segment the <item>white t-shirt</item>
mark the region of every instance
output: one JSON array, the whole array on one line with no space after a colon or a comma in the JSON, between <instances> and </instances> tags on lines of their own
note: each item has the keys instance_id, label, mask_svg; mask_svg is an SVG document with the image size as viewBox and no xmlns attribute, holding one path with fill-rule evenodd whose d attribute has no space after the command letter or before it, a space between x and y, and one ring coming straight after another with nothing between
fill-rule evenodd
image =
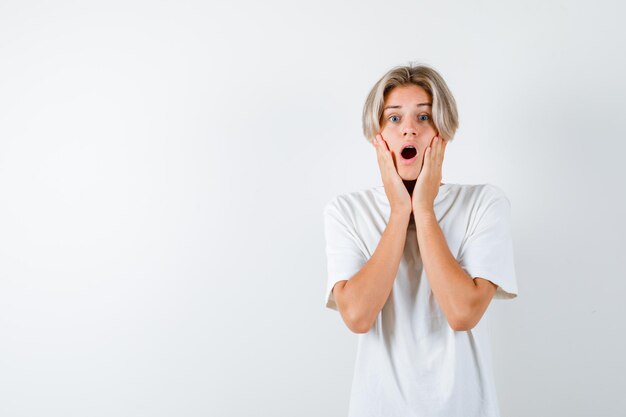
<instances>
[{"instance_id":1,"label":"white t-shirt","mask_svg":"<svg viewBox=\"0 0 626 417\"><path fill-rule=\"evenodd\" d=\"M468 331L455 331L450 327L431 290L420 256L414 222L409 222L404 251L390 295L369 331L358 335L358 347L349 408L349 417L433 417L446 416L499 417L499 407L492 370L489 328L489 307L475 327ZM514 264L510 220L510 202L502 190L494 185L442 184L434 203L434 211L451 253L463 269L473 277L485 278L498 285L494 299L513 299L518 293ZM331 289L338 281L347 280L360 270L376 249L390 216L389 202L382 186L339 195L330 200L324 208L327 265L328 271L325 307L338 310Z\"/></svg>"}]
</instances>

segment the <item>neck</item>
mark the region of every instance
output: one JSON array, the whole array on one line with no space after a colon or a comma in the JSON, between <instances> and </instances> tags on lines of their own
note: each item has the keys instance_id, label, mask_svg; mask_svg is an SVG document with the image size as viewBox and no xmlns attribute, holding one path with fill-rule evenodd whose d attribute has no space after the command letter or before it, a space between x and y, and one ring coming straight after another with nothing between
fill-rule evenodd
<instances>
[{"instance_id":1,"label":"neck","mask_svg":"<svg viewBox=\"0 0 626 417\"><path fill-rule=\"evenodd\" d=\"M412 196L412 193L414 189L417 179L415 180L402 180L410 195ZM444 184L442 183L440 183L440 186Z\"/></svg>"},{"instance_id":2,"label":"neck","mask_svg":"<svg viewBox=\"0 0 626 417\"><path fill-rule=\"evenodd\" d=\"M414 189L417 179L415 180L403 180L403 182L409 193L411 196Z\"/></svg>"}]
</instances>

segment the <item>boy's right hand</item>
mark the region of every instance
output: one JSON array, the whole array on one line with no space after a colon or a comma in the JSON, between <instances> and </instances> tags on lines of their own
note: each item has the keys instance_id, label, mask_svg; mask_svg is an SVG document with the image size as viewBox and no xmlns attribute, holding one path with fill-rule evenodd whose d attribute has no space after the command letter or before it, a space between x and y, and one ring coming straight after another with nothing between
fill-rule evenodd
<instances>
[{"instance_id":1,"label":"boy's right hand","mask_svg":"<svg viewBox=\"0 0 626 417\"><path fill-rule=\"evenodd\" d=\"M412 208L411 197L402 179L398 173L392 157L392 155L385 140L383 139L381 134L377 134L373 144L376 150L378 163L386 195L390 203L392 215L394 213L411 216Z\"/></svg>"}]
</instances>

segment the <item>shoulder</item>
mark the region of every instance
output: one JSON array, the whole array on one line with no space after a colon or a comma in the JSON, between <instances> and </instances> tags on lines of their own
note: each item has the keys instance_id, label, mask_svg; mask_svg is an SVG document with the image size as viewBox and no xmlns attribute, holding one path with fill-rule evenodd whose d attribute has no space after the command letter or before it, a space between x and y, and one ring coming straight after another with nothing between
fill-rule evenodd
<instances>
[{"instance_id":1,"label":"shoulder","mask_svg":"<svg viewBox=\"0 0 626 417\"><path fill-rule=\"evenodd\" d=\"M387 200L380 197L385 197L383 185L344 193L336 195L327 201L324 205L324 213L333 210L346 213L357 211L373 207L379 205L384 204Z\"/></svg>"},{"instance_id":2,"label":"shoulder","mask_svg":"<svg viewBox=\"0 0 626 417\"><path fill-rule=\"evenodd\" d=\"M468 221L478 221L482 219L503 217L511 211L511 207L509 199L503 189L498 186L487 183L481 184L449 184L449 189L448 194L445 199L446 203L443 203L443 210L450 213L452 217L459 220L464 219Z\"/></svg>"},{"instance_id":3,"label":"shoulder","mask_svg":"<svg viewBox=\"0 0 626 417\"><path fill-rule=\"evenodd\" d=\"M465 201L478 203L482 205L497 201L504 201L510 204L510 201L503 189L493 184L487 183L481 184L450 184L451 189L456 191L456 194L460 195Z\"/></svg>"}]
</instances>

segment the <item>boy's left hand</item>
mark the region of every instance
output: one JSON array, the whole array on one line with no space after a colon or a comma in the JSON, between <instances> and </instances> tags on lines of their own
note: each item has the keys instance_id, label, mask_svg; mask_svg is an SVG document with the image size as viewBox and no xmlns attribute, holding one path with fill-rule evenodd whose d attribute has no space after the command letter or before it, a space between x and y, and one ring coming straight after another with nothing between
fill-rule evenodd
<instances>
[{"instance_id":1,"label":"boy's left hand","mask_svg":"<svg viewBox=\"0 0 626 417\"><path fill-rule=\"evenodd\" d=\"M442 177L442 166L447 141L436 135L431 142L431 145L426 149L421 170L418 176L412 195L412 208L413 212L425 210L433 210L434 205L434 201L439 191Z\"/></svg>"}]
</instances>

